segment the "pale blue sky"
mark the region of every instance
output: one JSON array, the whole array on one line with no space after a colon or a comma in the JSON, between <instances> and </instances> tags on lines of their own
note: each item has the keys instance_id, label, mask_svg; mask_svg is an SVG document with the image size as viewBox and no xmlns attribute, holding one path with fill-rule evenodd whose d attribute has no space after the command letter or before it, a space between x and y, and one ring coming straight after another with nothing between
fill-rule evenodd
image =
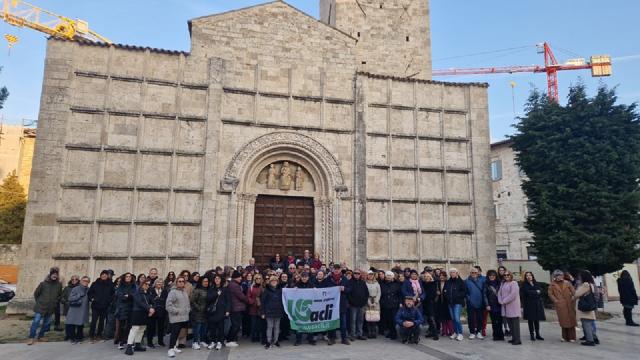
<instances>
[{"instance_id":1,"label":"pale blue sky","mask_svg":"<svg viewBox=\"0 0 640 360\"><path fill-rule=\"evenodd\" d=\"M614 75L608 78L592 79L589 71L561 72L559 76L561 101L566 97L568 86L582 78L593 94L600 81L611 86L618 86L620 101L627 103L640 101L640 32L637 27L640 2L627 0L613 0L605 2L593 0L571 1L543 0L532 1L496 0L431 0L432 55L437 68L543 64L543 56L536 53L535 44L547 40L554 48L559 61L579 56L588 58L592 54L611 54L614 58ZM30 0L35 4L62 15L89 21L91 28L118 43L188 51L190 46L187 19L261 3L259 0L148 0L144 1L120 0ZM45 49L45 36L32 30L15 28L0 22L0 32L19 35L20 41L9 54L6 47L0 47L0 64L3 68L0 84L7 86L11 94L0 113L6 123L18 123L24 118L37 118L39 105ZM496 142L512 132L513 114L510 81L518 83L515 89L516 110L519 114L532 85L546 91L546 78L544 74L508 74L438 78L449 81L481 81L490 83L489 96L492 140ZM288 2L313 16L318 17L318 0L291 0ZM457 56L510 48L519 48L512 51L495 52L479 56Z\"/></svg>"}]
</instances>

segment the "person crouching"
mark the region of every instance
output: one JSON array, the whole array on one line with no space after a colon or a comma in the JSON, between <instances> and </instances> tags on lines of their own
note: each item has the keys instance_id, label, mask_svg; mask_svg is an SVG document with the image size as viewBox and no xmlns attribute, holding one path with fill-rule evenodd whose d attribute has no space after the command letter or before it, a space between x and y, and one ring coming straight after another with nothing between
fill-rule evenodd
<instances>
[{"instance_id":1,"label":"person crouching","mask_svg":"<svg viewBox=\"0 0 640 360\"><path fill-rule=\"evenodd\" d=\"M404 306L399 309L394 320L400 329L400 334L403 344L410 343L418 344L420 336L420 327L424 322L424 318L421 312L415 306L414 298L410 296L406 296L404 302Z\"/></svg>"}]
</instances>

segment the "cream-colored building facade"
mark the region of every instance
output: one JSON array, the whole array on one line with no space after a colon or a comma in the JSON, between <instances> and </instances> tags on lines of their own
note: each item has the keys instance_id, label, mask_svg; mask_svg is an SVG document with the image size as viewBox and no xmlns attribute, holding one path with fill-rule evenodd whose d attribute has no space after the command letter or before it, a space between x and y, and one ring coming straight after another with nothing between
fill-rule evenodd
<instances>
[{"instance_id":1,"label":"cream-colored building facade","mask_svg":"<svg viewBox=\"0 0 640 360\"><path fill-rule=\"evenodd\" d=\"M303 248L317 252L325 262L347 262L350 266L439 265L466 268L477 263L486 267L496 262L489 161L489 128L486 84L463 84L432 81L428 1L374 1L320 0L320 21L280 1L190 20L191 51L187 53L142 47L49 40L31 188L23 241L19 293L13 309L25 304L46 268L56 263L64 274L97 274L105 268L139 273L156 266L161 271L188 269L203 271L218 265L246 264L251 257L264 259L276 253L299 255Z\"/></svg>"}]
</instances>

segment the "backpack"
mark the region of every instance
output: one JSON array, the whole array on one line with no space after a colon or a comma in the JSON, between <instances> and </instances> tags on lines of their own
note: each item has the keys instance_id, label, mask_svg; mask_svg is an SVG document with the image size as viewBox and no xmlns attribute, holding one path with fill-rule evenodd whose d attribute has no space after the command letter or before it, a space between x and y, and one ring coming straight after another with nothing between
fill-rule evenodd
<instances>
[{"instance_id":1,"label":"backpack","mask_svg":"<svg viewBox=\"0 0 640 360\"><path fill-rule=\"evenodd\" d=\"M591 288L591 285L589 285L589 292L581 297L580 298L578 302L578 310L582 312L586 312L595 311L597 308L597 304L595 296Z\"/></svg>"}]
</instances>

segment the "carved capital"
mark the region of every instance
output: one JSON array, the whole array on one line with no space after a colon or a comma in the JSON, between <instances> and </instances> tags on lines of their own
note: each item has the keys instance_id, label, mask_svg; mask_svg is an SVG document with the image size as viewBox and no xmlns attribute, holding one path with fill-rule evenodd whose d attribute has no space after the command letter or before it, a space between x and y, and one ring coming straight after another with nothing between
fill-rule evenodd
<instances>
[{"instance_id":1,"label":"carved capital","mask_svg":"<svg viewBox=\"0 0 640 360\"><path fill-rule=\"evenodd\" d=\"M220 187L222 191L231 192L235 191L236 188L239 183L239 179L233 176L226 176L221 180L220 185Z\"/></svg>"}]
</instances>

